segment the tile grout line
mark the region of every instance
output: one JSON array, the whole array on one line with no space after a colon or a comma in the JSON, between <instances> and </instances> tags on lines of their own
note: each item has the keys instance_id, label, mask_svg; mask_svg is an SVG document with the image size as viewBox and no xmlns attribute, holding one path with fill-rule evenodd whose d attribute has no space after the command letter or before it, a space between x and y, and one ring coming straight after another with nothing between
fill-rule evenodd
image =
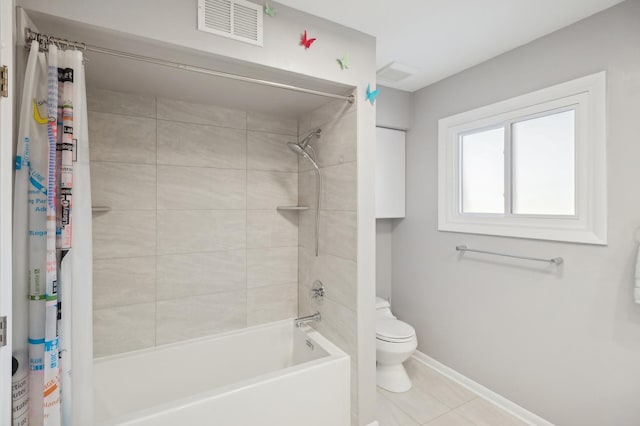
<instances>
[{"instance_id":1,"label":"tile grout line","mask_svg":"<svg viewBox=\"0 0 640 426\"><path fill-rule=\"evenodd\" d=\"M155 182L156 189L155 212L155 256L155 269L154 286L155 290L154 317L154 346L157 346L158 340L158 322L159 318L158 311L158 254L159 249L158 244L159 243L158 230L159 217L158 216L158 200L159 196L158 191L159 188L158 183L158 123L157 119L158 113L158 102L157 97L154 97L155 103Z\"/></svg>"},{"instance_id":2,"label":"tile grout line","mask_svg":"<svg viewBox=\"0 0 640 426\"><path fill-rule=\"evenodd\" d=\"M457 410L457 409L479 398L479 396L474 397L474 398L459 405L454 408L450 408L447 412L443 413L421 425L422 426L427 426L431 424L442 417L443 417L452 413L459 414L454 412L458 411ZM464 419L465 420L470 420L466 417L460 414Z\"/></svg>"},{"instance_id":3,"label":"tile grout line","mask_svg":"<svg viewBox=\"0 0 640 426\"><path fill-rule=\"evenodd\" d=\"M300 214L296 214L297 226L297 243L298 247L297 254L298 280L297 278L297 293L296 304L298 318L302 315L300 308L300 298L305 296L301 289L305 285L301 282L302 274L302 269L300 253L300 233L301 231L300 227L301 221ZM300 205L301 183L300 156L296 155L297 183L297 205ZM296 142L300 141L300 119L299 116L296 120ZM307 265L307 272L309 268Z\"/></svg>"},{"instance_id":4,"label":"tile grout line","mask_svg":"<svg viewBox=\"0 0 640 426\"><path fill-rule=\"evenodd\" d=\"M249 203L248 196L248 178L249 172L248 168L249 166L248 162L249 158L249 146L248 137L249 133L248 126L248 113L245 113L245 183L244 187L245 203L245 276L245 327L247 327L249 323L249 308L248 301L249 297L248 274L248 248L249 244L248 237L248 207Z\"/></svg>"}]
</instances>

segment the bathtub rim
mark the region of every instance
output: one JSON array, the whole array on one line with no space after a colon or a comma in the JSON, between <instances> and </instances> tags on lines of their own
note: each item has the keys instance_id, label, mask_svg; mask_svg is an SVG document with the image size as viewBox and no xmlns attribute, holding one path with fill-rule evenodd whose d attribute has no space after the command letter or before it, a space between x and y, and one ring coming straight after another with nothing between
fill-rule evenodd
<instances>
[{"instance_id":1,"label":"bathtub rim","mask_svg":"<svg viewBox=\"0 0 640 426\"><path fill-rule=\"evenodd\" d=\"M178 341L135 350L123 353L103 356L94 358L93 363L94 365L125 358L138 357L161 350L181 347L206 341L216 340L231 336L238 336L244 334L248 334L263 329L281 327L289 323L295 332L294 319L286 319L272 322L219 333L212 335L193 338ZM325 337L309 325L305 324L298 328L314 339L318 339L318 343L331 355L336 354L347 354Z\"/></svg>"}]
</instances>

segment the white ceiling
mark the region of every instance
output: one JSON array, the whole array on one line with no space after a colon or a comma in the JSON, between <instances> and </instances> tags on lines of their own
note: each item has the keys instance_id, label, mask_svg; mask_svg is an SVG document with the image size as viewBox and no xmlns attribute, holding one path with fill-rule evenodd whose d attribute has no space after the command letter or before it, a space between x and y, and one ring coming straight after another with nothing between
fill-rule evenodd
<instances>
[{"instance_id":1,"label":"white ceiling","mask_svg":"<svg viewBox=\"0 0 640 426\"><path fill-rule=\"evenodd\" d=\"M278 0L278 2L377 37L377 65L378 69L394 61L419 69L416 74L398 83L383 85L407 91L414 91L587 17L621 2L620 0L394 0Z\"/></svg>"}]
</instances>

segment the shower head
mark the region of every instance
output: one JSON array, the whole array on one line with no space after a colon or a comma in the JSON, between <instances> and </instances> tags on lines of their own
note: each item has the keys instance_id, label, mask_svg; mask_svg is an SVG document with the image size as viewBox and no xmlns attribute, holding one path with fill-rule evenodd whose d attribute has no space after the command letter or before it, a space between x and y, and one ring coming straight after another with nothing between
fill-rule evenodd
<instances>
[{"instance_id":1,"label":"shower head","mask_svg":"<svg viewBox=\"0 0 640 426\"><path fill-rule=\"evenodd\" d=\"M310 154L307 152L306 148L309 146L309 149L313 149L309 145L310 141L313 136L320 137L321 131L320 127L310 133L303 139L299 143L291 142L286 143L290 149L300 156L307 159L314 167L318 173L320 172L319 168L317 164Z\"/></svg>"},{"instance_id":2,"label":"shower head","mask_svg":"<svg viewBox=\"0 0 640 426\"><path fill-rule=\"evenodd\" d=\"M319 174L319 168L317 164L314 160L305 150L300 144L293 142L286 143L290 149L300 156L307 159L314 167Z\"/></svg>"}]
</instances>

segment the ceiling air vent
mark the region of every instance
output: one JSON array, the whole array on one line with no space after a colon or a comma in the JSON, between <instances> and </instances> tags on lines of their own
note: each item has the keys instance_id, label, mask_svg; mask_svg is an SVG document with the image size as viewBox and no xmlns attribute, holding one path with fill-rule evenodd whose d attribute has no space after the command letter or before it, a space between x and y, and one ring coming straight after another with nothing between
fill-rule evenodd
<instances>
[{"instance_id":1,"label":"ceiling air vent","mask_svg":"<svg viewBox=\"0 0 640 426\"><path fill-rule=\"evenodd\" d=\"M263 45L263 19L262 6L257 4L242 0L198 0L198 29L225 37L261 46Z\"/></svg>"},{"instance_id":2,"label":"ceiling air vent","mask_svg":"<svg viewBox=\"0 0 640 426\"><path fill-rule=\"evenodd\" d=\"M401 81L416 73L417 71L415 68L402 64L396 62L392 62L377 71L377 80L381 82L396 83Z\"/></svg>"}]
</instances>

